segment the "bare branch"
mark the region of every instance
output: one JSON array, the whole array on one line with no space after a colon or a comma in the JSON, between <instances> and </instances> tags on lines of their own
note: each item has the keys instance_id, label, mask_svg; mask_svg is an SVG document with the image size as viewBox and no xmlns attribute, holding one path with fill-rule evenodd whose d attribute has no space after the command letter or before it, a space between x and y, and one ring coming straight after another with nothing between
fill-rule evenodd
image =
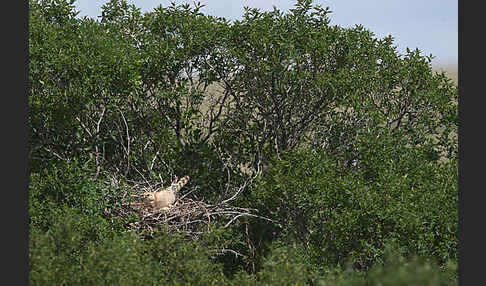
<instances>
[{"instance_id":1,"label":"bare branch","mask_svg":"<svg viewBox=\"0 0 486 286\"><path fill-rule=\"evenodd\" d=\"M130 138L128 125L123 113L121 109L118 108L123 120L124 124L125 124L127 140L127 147L126 151L127 157L127 168L125 172L125 175L128 174L128 173L130 169Z\"/></svg>"}]
</instances>

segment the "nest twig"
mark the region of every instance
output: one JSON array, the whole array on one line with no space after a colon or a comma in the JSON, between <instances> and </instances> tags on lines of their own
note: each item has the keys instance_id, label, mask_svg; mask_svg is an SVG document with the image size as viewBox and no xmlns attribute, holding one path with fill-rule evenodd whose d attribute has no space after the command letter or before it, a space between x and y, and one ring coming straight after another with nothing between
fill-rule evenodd
<instances>
[{"instance_id":1,"label":"nest twig","mask_svg":"<svg viewBox=\"0 0 486 286\"><path fill-rule=\"evenodd\" d=\"M156 190L152 187L141 184L136 184L132 189L132 201L127 209L127 213L134 213L139 215L140 220L130 224L130 228L139 232L145 232L151 235L157 230L163 227L170 232L181 233L194 237L206 232L210 232L212 224L217 221L225 223L223 227L228 227L242 217L255 217L266 220L271 221L270 219L257 215L257 210L250 208L243 208L230 205L230 202L234 200L243 190L247 186L248 182L236 190L234 196L215 204L209 204L202 201L191 199L186 197L195 190L191 190L181 197L167 210L153 208L148 194Z\"/></svg>"}]
</instances>

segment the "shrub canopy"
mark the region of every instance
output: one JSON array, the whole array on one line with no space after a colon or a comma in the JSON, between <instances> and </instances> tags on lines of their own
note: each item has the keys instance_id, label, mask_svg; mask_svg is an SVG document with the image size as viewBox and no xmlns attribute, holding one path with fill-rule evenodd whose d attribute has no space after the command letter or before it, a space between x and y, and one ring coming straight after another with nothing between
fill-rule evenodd
<instances>
[{"instance_id":1,"label":"shrub canopy","mask_svg":"<svg viewBox=\"0 0 486 286\"><path fill-rule=\"evenodd\" d=\"M380 39L360 25L348 28L331 25L329 9L313 4L311 0L298 0L293 9L266 11L247 8L241 19L233 21L201 13L202 4L160 6L146 13L122 0L111 0L103 5L100 19L79 18L72 0L29 0L29 172L30 280L35 284L95 284L103 279L118 284L144 280L145 284L175 283L208 284L250 284L281 285L284 276L297 284L335 283L333 274L347 284L391 279L388 271L399 271L397 264L386 266L388 244L410 261L402 270L417 276L418 281L454 281L442 275L457 262L458 210L457 163L458 89L444 74L431 71L432 56L425 56L417 49L398 54L392 36ZM191 198L216 203L232 198L235 206L254 211L252 215L233 221L213 221L207 232L192 240L162 231L151 237L127 229L141 218L120 216L119 208L129 203L134 184L140 182L171 181L174 176L190 175ZM371 271L347 273L347 263L355 270Z\"/></svg>"}]
</instances>

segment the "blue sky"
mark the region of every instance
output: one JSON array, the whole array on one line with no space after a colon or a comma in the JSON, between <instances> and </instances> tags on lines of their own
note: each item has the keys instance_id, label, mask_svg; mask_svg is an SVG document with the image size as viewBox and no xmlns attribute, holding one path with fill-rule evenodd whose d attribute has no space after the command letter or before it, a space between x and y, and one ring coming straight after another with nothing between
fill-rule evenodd
<instances>
[{"instance_id":1,"label":"blue sky","mask_svg":"<svg viewBox=\"0 0 486 286\"><path fill-rule=\"evenodd\" d=\"M458 39L458 1L446 0L369 0L365 1L355 0L314 0L314 4L318 4L324 7L329 7L334 12L330 15L331 23L345 27L350 27L359 24L372 31L379 39L391 34L395 38L394 43L403 54L407 47L413 49L418 48L426 55L432 54L436 58L432 61L434 66L457 65ZM285 11L294 7L296 0L199 0L198 2L205 5L201 12L215 16L225 17L230 20L239 19L244 12L243 7L258 8L262 10L273 10L273 6ZM80 12L79 16L85 16L96 18L101 15L101 6L108 1L77 0L75 4ZM173 1L165 0L127 0L128 3L133 4L145 13L160 5L167 6ZM175 3L191 3L195 1L175 0Z\"/></svg>"}]
</instances>

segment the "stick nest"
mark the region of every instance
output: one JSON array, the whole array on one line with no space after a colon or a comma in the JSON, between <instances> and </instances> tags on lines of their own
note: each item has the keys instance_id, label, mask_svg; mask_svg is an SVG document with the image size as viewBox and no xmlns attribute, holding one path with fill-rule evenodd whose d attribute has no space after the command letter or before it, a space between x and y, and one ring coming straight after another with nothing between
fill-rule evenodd
<instances>
[{"instance_id":1,"label":"stick nest","mask_svg":"<svg viewBox=\"0 0 486 286\"><path fill-rule=\"evenodd\" d=\"M161 209L157 209L152 206L149 194L159 189L145 185L137 184L132 187L131 198L131 202L125 209L126 214L135 214L139 216L140 220L129 225L130 228L140 233L144 233L151 236L157 230L164 228L170 232L182 233L194 237L210 231L212 225L216 222L223 223L223 227L228 227L240 218L245 217L256 217L267 220L269 219L256 215L257 209L235 207L230 204L241 192L247 185L246 183L238 189L232 197L215 204L209 204L201 201L188 198L186 197L196 189L191 190L184 195L180 193L174 204L167 210Z\"/></svg>"}]
</instances>

